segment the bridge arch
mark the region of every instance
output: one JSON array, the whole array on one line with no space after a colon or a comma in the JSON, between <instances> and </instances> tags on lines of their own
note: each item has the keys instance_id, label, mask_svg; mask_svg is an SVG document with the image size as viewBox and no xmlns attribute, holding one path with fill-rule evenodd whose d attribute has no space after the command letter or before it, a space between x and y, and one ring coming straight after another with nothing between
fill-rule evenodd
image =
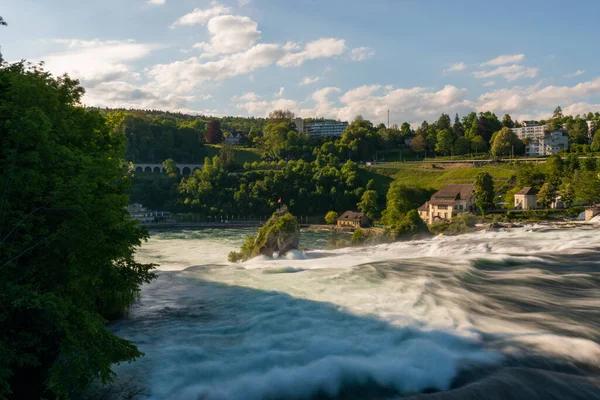
<instances>
[{"instance_id":1,"label":"bridge arch","mask_svg":"<svg viewBox=\"0 0 600 400\"><path fill-rule=\"evenodd\" d=\"M191 174L191 170L190 168L186 166L187 167L183 167L182 171L182 175L185 176L189 176Z\"/></svg>"},{"instance_id":2,"label":"bridge arch","mask_svg":"<svg viewBox=\"0 0 600 400\"><path fill-rule=\"evenodd\" d=\"M136 172L143 172L143 168L141 166L137 166L135 169Z\"/></svg>"},{"instance_id":3,"label":"bridge arch","mask_svg":"<svg viewBox=\"0 0 600 400\"><path fill-rule=\"evenodd\" d=\"M150 166L146 166L144 169L144 172L152 172L152 168Z\"/></svg>"},{"instance_id":4,"label":"bridge arch","mask_svg":"<svg viewBox=\"0 0 600 400\"><path fill-rule=\"evenodd\" d=\"M155 173L159 173L161 172L161 168L157 166L156 165L153 169L154 174Z\"/></svg>"}]
</instances>

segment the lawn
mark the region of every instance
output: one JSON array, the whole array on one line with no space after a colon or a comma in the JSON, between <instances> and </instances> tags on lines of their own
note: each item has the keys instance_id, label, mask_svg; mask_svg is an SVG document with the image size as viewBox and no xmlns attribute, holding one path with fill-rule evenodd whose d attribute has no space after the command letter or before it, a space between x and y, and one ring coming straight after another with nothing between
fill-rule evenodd
<instances>
[{"instance_id":1,"label":"lawn","mask_svg":"<svg viewBox=\"0 0 600 400\"><path fill-rule=\"evenodd\" d=\"M441 165L433 167L432 164L396 164L393 169L379 168L371 168L372 171L402 183L408 186L425 188L430 189L440 189L448 184L462 184L473 183L477 174L481 172L487 172L494 178L496 185L508 182L512 176L516 173L516 166L507 164L497 165L488 165L481 167L476 167L470 164L465 164Z\"/></svg>"},{"instance_id":2,"label":"lawn","mask_svg":"<svg viewBox=\"0 0 600 400\"><path fill-rule=\"evenodd\" d=\"M259 162L261 161L260 150L254 148L234 147L235 159L236 164L242 165L246 162L250 162L250 163L255 161ZM205 154L203 154L202 159L206 157L211 157L218 156L220 151L221 145L214 145L206 144L202 149Z\"/></svg>"}]
</instances>

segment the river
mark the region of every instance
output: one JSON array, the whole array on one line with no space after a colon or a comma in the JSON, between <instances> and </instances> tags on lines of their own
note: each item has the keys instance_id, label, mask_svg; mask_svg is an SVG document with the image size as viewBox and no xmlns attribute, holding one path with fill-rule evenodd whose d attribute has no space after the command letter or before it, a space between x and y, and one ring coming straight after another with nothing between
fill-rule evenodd
<instances>
[{"instance_id":1,"label":"river","mask_svg":"<svg viewBox=\"0 0 600 400\"><path fill-rule=\"evenodd\" d=\"M358 399L600 399L600 228L555 229L534 227L331 251L325 250L329 232L303 232L301 245L309 249L278 260L258 258L237 266L226 262L228 252L239 247L251 230L209 230L154 233L138 254L139 261L159 263L157 280L146 286L126 317L110 326L119 336L134 341L146 355L133 363L116 367L118 381L132 380L153 399L259 400Z\"/></svg>"}]
</instances>

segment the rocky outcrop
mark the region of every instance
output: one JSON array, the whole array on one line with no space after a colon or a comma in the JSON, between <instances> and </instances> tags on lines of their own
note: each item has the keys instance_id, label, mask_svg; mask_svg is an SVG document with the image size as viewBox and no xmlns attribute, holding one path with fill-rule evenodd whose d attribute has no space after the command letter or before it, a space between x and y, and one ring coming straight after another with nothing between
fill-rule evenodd
<instances>
[{"instance_id":1,"label":"rocky outcrop","mask_svg":"<svg viewBox=\"0 0 600 400\"><path fill-rule=\"evenodd\" d=\"M231 252L229 255L229 261L234 262L242 262L261 254L271 258L275 253L283 255L291 250L298 249L300 236L299 226L296 218L286 210L282 210L274 213L264 226L259 229L256 237L249 237L242 247L240 252Z\"/></svg>"}]
</instances>

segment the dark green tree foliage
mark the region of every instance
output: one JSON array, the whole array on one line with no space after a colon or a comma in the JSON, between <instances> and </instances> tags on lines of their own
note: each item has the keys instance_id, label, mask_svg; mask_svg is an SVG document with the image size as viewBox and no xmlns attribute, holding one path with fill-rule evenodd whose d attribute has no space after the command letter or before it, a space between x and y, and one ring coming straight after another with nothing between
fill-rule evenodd
<instances>
[{"instance_id":1,"label":"dark green tree foliage","mask_svg":"<svg viewBox=\"0 0 600 400\"><path fill-rule=\"evenodd\" d=\"M397 182L393 182L388 190L386 198L386 207L382 214L382 222L389 227L394 227L400 224L406 213L417 208L427 201L431 197L432 191L419 188L414 188L403 185Z\"/></svg>"},{"instance_id":2,"label":"dark green tree foliage","mask_svg":"<svg viewBox=\"0 0 600 400\"><path fill-rule=\"evenodd\" d=\"M505 114L502 121L502 126L508 128L513 128L515 125L510 115L509 114Z\"/></svg>"},{"instance_id":3,"label":"dark green tree foliage","mask_svg":"<svg viewBox=\"0 0 600 400\"><path fill-rule=\"evenodd\" d=\"M483 216L485 211L494 207L494 185L492 176L486 172L481 172L477 174L474 182L475 190L474 194L476 207L477 206L480 210Z\"/></svg>"},{"instance_id":4,"label":"dark green tree foliage","mask_svg":"<svg viewBox=\"0 0 600 400\"><path fill-rule=\"evenodd\" d=\"M147 235L127 215L128 198L126 194L128 167L124 160L125 137L106 123L102 115L78 106L83 90L77 82L66 77L54 78L44 71L19 63L0 67L0 189L2 206L0 210L0 317L0 399L9 396L20 399L69 398L73 393L84 389L97 377L105 381L111 378L111 364L135 359L140 353L133 344L114 335L105 328L106 317L114 317L135 299L141 284L153 279L152 266L134 262L134 250Z\"/></svg>"},{"instance_id":5,"label":"dark green tree foliage","mask_svg":"<svg viewBox=\"0 0 600 400\"><path fill-rule=\"evenodd\" d=\"M556 188L552 182L548 181L548 182L544 183L541 188L537 196L537 201L542 207L547 208L553 202L556 197Z\"/></svg>"},{"instance_id":6,"label":"dark green tree foliage","mask_svg":"<svg viewBox=\"0 0 600 400\"><path fill-rule=\"evenodd\" d=\"M491 146L490 150L491 154L497 157L505 156L515 154L522 154L524 150L524 144L510 128L505 127L500 130L494 133L491 140Z\"/></svg>"},{"instance_id":7,"label":"dark green tree foliage","mask_svg":"<svg viewBox=\"0 0 600 400\"><path fill-rule=\"evenodd\" d=\"M586 120L581 118L574 119L572 126L568 130L569 139L572 143L581 144L588 144L588 126Z\"/></svg>"},{"instance_id":8,"label":"dark green tree foliage","mask_svg":"<svg viewBox=\"0 0 600 400\"><path fill-rule=\"evenodd\" d=\"M496 115L488 111L479 115L477 127L477 135L483 137L485 141L490 141L494 132L501 130L502 126Z\"/></svg>"}]
</instances>

